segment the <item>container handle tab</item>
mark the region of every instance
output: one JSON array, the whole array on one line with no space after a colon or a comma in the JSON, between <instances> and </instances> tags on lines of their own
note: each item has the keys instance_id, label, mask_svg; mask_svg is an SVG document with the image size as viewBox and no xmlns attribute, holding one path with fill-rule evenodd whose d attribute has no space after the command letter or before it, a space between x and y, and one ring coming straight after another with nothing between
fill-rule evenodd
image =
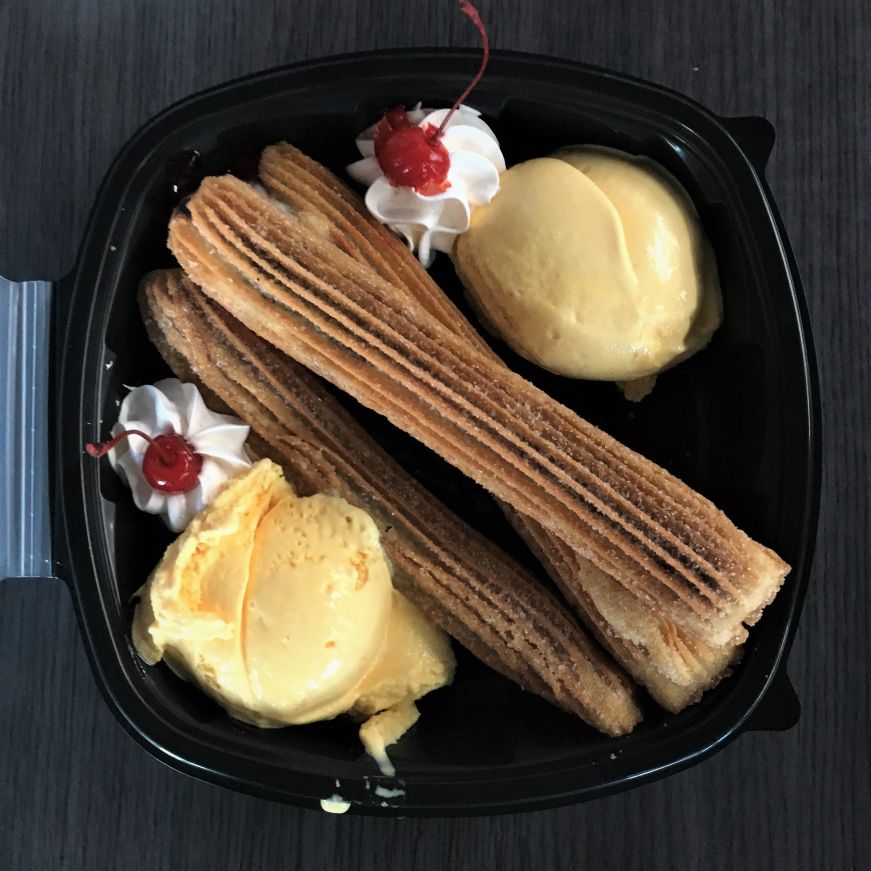
<instances>
[{"instance_id":1,"label":"container handle tab","mask_svg":"<svg viewBox=\"0 0 871 871\"><path fill-rule=\"evenodd\" d=\"M0 434L0 580L10 578L49 577L53 575L50 524L48 445L49 350L52 283L43 281L11 282L0 276Z\"/></svg>"},{"instance_id":2,"label":"container handle tab","mask_svg":"<svg viewBox=\"0 0 871 871\"><path fill-rule=\"evenodd\" d=\"M722 123L739 145L758 173L763 176L775 142L776 136L774 127L767 119L760 117L741 117L727 117L721 118Z\"/></svg>"},{"instance_id":3,"label":"container handle tab","mask_svg":"<svg viewBox=\"0 0 871 871\"><path fill-rule=\"evenodd\" d=\"M782 664L773 677L767 690L745 724L743 731L786 731L798 723L801 712L801 706L798 696L784 666Z\"/></svg>"}]
</instances>

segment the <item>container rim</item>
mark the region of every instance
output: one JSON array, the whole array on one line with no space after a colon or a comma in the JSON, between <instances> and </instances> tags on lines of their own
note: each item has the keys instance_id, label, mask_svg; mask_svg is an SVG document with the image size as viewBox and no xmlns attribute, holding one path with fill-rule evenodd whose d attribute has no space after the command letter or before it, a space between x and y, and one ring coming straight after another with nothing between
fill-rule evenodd
<instances>
[{"instance_id":1,"label":"container rim","mask_svg":"<svg viewBox=\"0 0 871 871\"><path fill-rule=\"evenodd\" d=\"M78 420L85 386L77 380L86 351L86 330L77 332L68 314L83 304L89 277L103 269L105 229L115 218L116 199L110 194L120 174L132 178L154 146L184 113L203 112L231 97L243 103L247 93L286 79L288 87L298 76L329 71L336 79L370 74L373 63L402 76L409 63L463 63L478 58L476 50L425 48L351 53L298 62L233 79L176 101L139 128L121 149L104 176L92 208L74 269L61 283L61 293L55 294L52 457L57 573L69 583L88 657L103 695L126 730L159 759L177 770L245 792L316 808L318 799L333 792L333 779L305 776L306 788L293 790L266 764L234 759L232 765L206 761L210 752L188 732L156 717L116 660L120 649L109 650L102 632L108 618L102 604L73 557L73 541L86 541L93 554L94 537L79 494L87 491L82 460L58 439L59 423L73 412ZM654 95L674 107L679 121L685 112L716 135L745 164L747 180L755 186L776 235L790 289L803 366L804 422L802 433L808 461L801 528L802 551L794 566L785 628L766 680L754 688L752 701L729 696L713 722L698 723L692 735L669 735L651 749L642 768L628 759L608 760L607 776L579 782L577 770L509 776L511 787L491 776L456 802L454 782L424 783L414 787L414 802L382 808L377 804L354 804L351 810L386 815L472 815L544 808L606 795L686 768L724 746L752 723L752 715L782 666L790 646L809 579L818 519L821 475L821 443L819 386L808 315L796 263L761 171L728 128L728 123L686 96L647 81L579 62L518 52L493 50L488 78L535 74L545 80L558 71ZM70 498L80 506L71 511ZM558 87L578 87L570 81Z\"/></svg>"}]
</instances>

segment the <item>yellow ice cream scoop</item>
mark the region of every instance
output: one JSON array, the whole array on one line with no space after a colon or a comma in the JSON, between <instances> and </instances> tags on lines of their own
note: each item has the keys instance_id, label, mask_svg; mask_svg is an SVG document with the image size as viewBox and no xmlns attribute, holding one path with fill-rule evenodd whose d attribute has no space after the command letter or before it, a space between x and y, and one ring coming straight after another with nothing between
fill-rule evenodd
<instances>
[{"instance_id":1,"label":"yellow ice cream scoop","mask_svg":"<svg viewBox=\"0 0 871 871\"><path fill-rule=\"evenodd\" d=\"M607 149L579 147L514 166L500 176L500 193L488 204L474 209L469 230L458 239L453 252L457 268L472 303L487 325L521 355L543 367L563 375L594 380L627 381L653 375L703 348L721 321L721 305L715 258L688 195L673 178L652 162Z\"/></svg>"},{"instance_id":2,"label":"yellow ice cream scoop","mask_svg":"<svg viewBox=\"0 0 871 871\"><path fill-rule=\"evenodd\" d=\"M420 696L451 681L455 664L447 635L428 623L418 609L393 589L389 564L380 544L377 526L369 515L340 498L324 495L297 497L276 464L264 459L231 481L172 544L140 592L132 636L139 654L151 665L163 658L177 673L199 685L238 719L264 727L308 723L351 711L367 716L395 708L406 712Z\"/></svg>"}]
</instances>

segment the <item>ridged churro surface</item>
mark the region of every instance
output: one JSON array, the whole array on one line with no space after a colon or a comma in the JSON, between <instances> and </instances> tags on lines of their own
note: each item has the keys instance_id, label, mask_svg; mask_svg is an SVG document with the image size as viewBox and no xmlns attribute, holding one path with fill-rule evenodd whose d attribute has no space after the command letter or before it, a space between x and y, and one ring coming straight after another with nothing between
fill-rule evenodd
<instances>
[{"instance_id":1,"label":"ridged churro surface","mask_svg":"<svg viewBox=\"0 0 871 871\"><path fill-rule=\"evenodd\" d=\"M188 214L172 218L169 244L184 269L212 298L260 336L413 435L522 514L528 516L629 589L653 609L718 646L735 641L775 594L789 568L774 554L742 533L711 503L666 472L587 423L450 329L402 288L338 248L319 225L273 202L267 195L232 177L207 178L187 204Z\"/></svg>"}]
</instances>

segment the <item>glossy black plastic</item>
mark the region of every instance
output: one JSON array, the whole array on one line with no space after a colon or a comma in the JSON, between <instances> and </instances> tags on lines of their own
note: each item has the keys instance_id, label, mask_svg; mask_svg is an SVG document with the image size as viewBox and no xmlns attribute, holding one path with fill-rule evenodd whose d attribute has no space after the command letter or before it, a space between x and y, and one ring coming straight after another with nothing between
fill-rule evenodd
<instances>
[{"instance_id":1,"label":"glossy black plastic","mask_svg":"<svg viewBox=\"0 0 871 871\"><path fill-rule=\"evenodd\" d=\"M147 270L173 262L165 247L166 222L176 201L170 176L187 148L202 153L202 173L223 172L274 140L286 138L338 171L354 156L354 135L395 102L447 105L462 88L479 59L473 52L415 51L330 59L267 72L196 95L169 109L137 133L116 159L99 192L75 271L59 288L55 322L53 466L58 574L70 583L93 670L110 705L131 734L160 759L182 771L234 788L311 807L335 793L352 802L352 812L416 815L478 814L536 808L584 800L651 780L692 764L750 727L785 728L795 722L799 707L781 667L794 632L810 568L819 496L819 399L807 317L790 248L762 175L774 132L762 119L719 119L692 101L648 83L568 62L497 52L472 101L495 127L510 163L574 143L597 143L647 155L668 168L689 190L718 254L726 320L708 349L661 377L653 396L638 405L626 403L611 385L583 383L547 375L503 351L510 364L587 418L679 475L721 506L741 527L782 554L794 567L781 593L753 630L741 666L717 690L677 717L649 705L644 723L629 737L610 740L486 669L462 651L456 684L423 700L421 722L392 750L404 795L383 799L375 787L398 787L395 779L382 777L358 745L353 724L343 721L267 732L239 724L163 667L147 668L136 657L129 639L132 596L171 538L157 519L137 513L124 487L106 465L87 458L80 446L105 437L127 385L152 381L168 372L144 335L135 301L137 282ZM441 498L523 560L531 560L488 496L383 420L357 409L376 436ZM436 278L459 299L459 287L448 262L436 267ZM759 703L774 682L781 688Z\"/></svg>"}]
</instances>

